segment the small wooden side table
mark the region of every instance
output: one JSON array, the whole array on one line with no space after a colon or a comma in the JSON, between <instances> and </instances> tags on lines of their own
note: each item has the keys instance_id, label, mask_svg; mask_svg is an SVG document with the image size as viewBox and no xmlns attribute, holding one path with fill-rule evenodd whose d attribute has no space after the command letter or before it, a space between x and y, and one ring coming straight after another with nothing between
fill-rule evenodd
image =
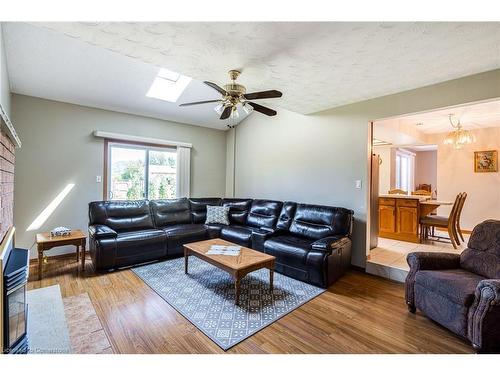
<instances>
[{"instance_id":1,"label":"small wooden side table","mask_svg":"<svg viewBox=\"0 0 500 375\"><path fill-rule=\"evenodd\" d=\"M72 245L76 246L76 255L77 263L81 259L82 270L85 270L85 257L86 235L80 230L72 230L70 236L51 236L49 231L47 232L36 234L36 239L38 254L38 280L41 280L42 276L43 260L43 252L52 248L61 246ZM81 249L81 255L79 254Z\"/></svg>"}]
</instances>

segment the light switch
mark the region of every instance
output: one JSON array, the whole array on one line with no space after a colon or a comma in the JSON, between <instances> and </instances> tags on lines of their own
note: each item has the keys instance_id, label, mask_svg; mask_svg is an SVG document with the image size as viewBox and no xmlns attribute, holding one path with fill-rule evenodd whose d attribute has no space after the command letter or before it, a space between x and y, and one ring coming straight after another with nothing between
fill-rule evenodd
<instances>
[{"instance_id":1,"label":"light switch","mask_svg":"<svg viewBox=\"0 0 500 375\"><path fill-rule=\"evenodd\" d=\"M102 181L102 177L99 175L97 175L96 178L96 183L101 183Z\"/></svg>"},{"instance_id":2,"label":"light switch","mask_svg":"<svg viewBox=\"0 0 500 375\"><path fill-rule=\"evenodd\" d=\"M355 186L357 189L361 189L362 187L362 180L356 180L355 182Z\"/></svg>"}]
</instances>

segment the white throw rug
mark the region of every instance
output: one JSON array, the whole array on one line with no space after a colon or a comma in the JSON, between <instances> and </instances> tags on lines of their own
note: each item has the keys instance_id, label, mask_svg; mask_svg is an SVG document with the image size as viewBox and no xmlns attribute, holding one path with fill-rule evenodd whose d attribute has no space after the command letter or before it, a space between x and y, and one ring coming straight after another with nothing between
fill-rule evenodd
<instances>
[{"instance_id":1,"label":"white throw rug","mask_svg":"<svg viewBox=\"0 0 500 375\"><path fill-rule=\"evenodd\" d=\"M71 344L59 284L53 286L31 290L27 292L28 314L28 345L30 354L67 354L72 353Z\"/></svg>"}]
</instances>

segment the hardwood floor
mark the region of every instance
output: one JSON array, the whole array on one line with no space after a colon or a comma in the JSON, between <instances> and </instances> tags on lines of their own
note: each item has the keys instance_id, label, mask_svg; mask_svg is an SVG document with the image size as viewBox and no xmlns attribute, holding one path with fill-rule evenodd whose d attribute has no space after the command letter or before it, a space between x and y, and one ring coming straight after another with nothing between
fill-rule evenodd
<instances>
[{"instance_id":1,"label":"hardwood floor","mask_svg":"<svg viewBox=\"0 0 500 375\"><path fill-rule=\"evenodd\" d=\"M473 353L472 348L458 337L434 323L419 313L415 315L408 313L404 301L404 285L357 271L351 271L324 293L227 351L229 353ZM30 266L29 289L59 284L64 298L85 292L89 295L115 353L225 353L221 349L167 303L128 269L105 274L94 274L91 263L88 259L85 273L77 270L77 261L73 258L51 259L44 266L44 276L41 282L37 280L37 262Z\"/></svg>"}]
</instances>

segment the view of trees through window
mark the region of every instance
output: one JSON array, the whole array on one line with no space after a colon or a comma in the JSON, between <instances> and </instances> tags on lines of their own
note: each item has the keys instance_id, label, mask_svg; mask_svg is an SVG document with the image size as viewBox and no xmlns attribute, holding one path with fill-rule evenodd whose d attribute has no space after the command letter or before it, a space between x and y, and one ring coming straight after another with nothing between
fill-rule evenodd
<instances>
[{"instance_id":1,"label":"view of trees through window","mask_svg":"<svg viewBox=\"0 0 500 375\"><path fill-rule=\"evenodd\" d=\"M162 150L122 145L110 145L110 160L108 168L108 175L110 176L109 191L109 198L115 200L161 199L176 198L176 152L171 150Z\"/></svg>"}]
</instances>

